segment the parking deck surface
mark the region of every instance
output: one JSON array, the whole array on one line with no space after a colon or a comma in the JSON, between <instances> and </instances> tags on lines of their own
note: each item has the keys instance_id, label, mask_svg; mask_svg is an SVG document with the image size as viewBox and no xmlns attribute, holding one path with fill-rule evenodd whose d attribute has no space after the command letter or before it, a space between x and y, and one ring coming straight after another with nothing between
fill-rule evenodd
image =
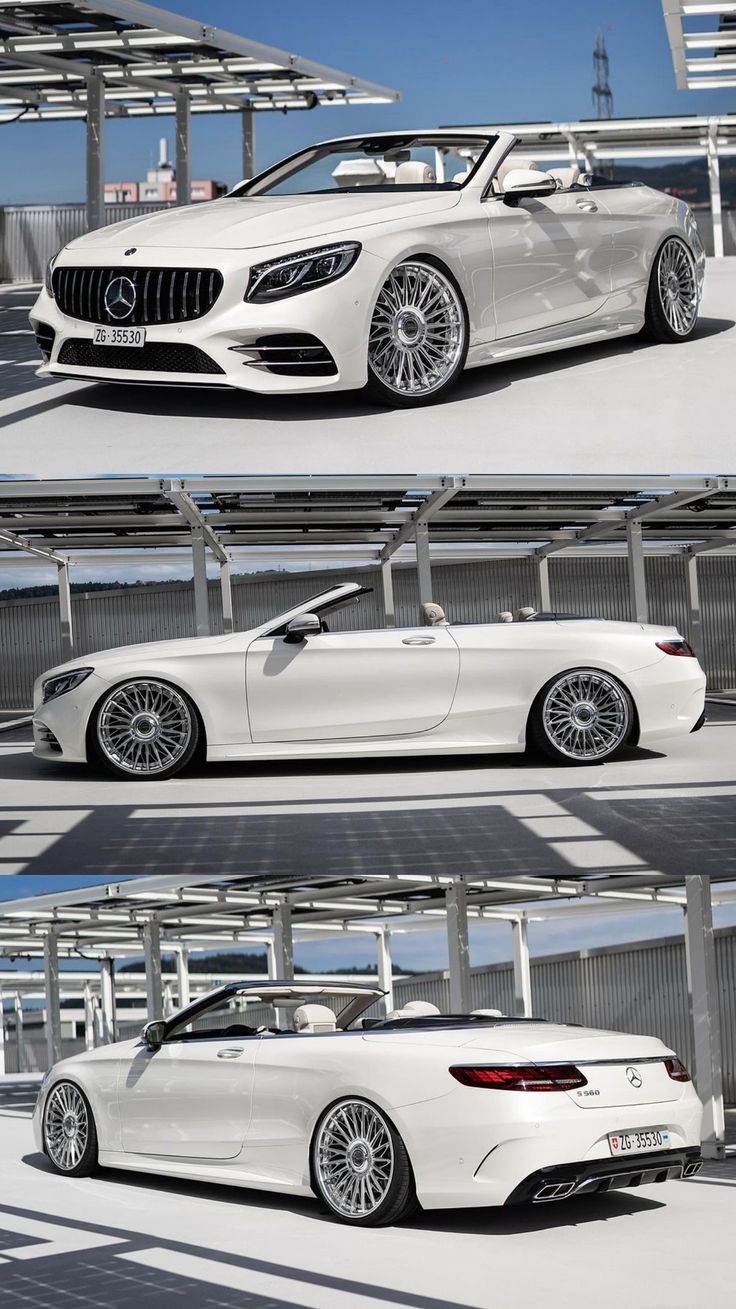
<instances>
[{"instance_id":1,"label":"parking deck surface","mask_svg":"<svg viewBox=\"0 0 736 1309\"><path fill-rule=\"evenodd\" d=\"M403 1226L365 1231L338 1226L316 1201L106 1170L87 1180L55 1176L33 1143L29 1118L39 1079L21 1076L0 1079L0 1299L4 1309L139 1305L157 1309L400 1309L481 1309L513 1303L567 1309L570 1304L594 1305L596 1309L701 1309L732 1309L736 1260L732 1238L736 1221L736 1158L707 1165L698 1178L542 1206L495 1210L449 1210L420 1213Z\"/></svg>"},{"instance_id":2,"label":"parking deck surface","mask_svg":"<svg viewBox=\"0 0 736 1309\"><path fill-rule=\"evenodd\" d=\"M736 258L709 261L701 319L693 339L676 346L650 346L633 337L469 371L445 403L426 409L386 411L369 406L360 393L266 399L246 392L43 380L35 377L36 348L26 317L37 288L11 286L0 292L0 474L62 478L112 474L139 475L414 473L419 469L441 473L596 474L634 473L710 475L734 472L733 425L736 398Z\"/></svg>"},{"instance_id":3,"label":"parking deck surface","mask_svg":"<svg viewBox=\"0 0 736 1309\"><path fill-rule=\"evenodd\" d=\"M116 781L106 773L81 765L54 764L33 758L29 727L15 727L0 733L0 873L122 874L129 873L291 872L297 849L303 874L431 871L468 874L555 874L566 878L583 869L679 875L685 870L736 875L736 704L708 704L709 721L699 733L664 743L659 751L632 750L609 765L565 769L522 755L269 764L199 764L176 778L159 782Z\"/></svg>"}]
</instances>

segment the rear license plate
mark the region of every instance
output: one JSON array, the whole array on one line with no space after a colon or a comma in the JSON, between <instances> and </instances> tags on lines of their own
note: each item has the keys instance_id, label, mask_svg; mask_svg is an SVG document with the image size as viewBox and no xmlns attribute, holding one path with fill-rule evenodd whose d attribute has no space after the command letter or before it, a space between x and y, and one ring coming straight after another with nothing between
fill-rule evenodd
<instances>
[{"instance_id":1,"label":"rear license plate","mask_svg":"<svg viewBox=\"0 0 736 1309\"><path fill-rule=\"evenodd\" d=\"M94 344L106 346L117 346L142 347L145 343L146 331L143 327L96 326L94 330Z\"/></svg>"},{"instance_id":2,"label":"rear license plate","mask_svg":"<svg viewBox=\"0 0 736 1309\"><path fill-rule=\"evenodd\" d=\"M610 1151L613 1156L650 1152L670 1148L670 1135L667 1129L642 1129L621 1133L609 1134L608 1138Z\"/></svg>"}]
</instances>

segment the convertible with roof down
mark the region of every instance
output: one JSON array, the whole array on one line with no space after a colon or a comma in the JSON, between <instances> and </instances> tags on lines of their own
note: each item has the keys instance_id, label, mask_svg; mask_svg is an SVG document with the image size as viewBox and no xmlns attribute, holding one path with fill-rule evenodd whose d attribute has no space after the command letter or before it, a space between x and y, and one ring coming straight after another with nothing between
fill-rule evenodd
<instances>
[{"instance_id":1,"label":"convertible with roof down","mask_svg":"<svg viewBox=\"0 0 736 1309\"><path fill-rule=\"evenodd\" d=\"M365 1016L384 994L374 986L296 981L229 982L165 1020L146 1023L141 1038L107 1046L61 1061L44 1077L34 1114L35 1141L58 1173L77 1178L105 1166L300 1195L316 1194L338 1220L359 1226L399 1222L419 1203L424 1209L548 1202L691 1176L700 1168L701 1105L686 1070L674 1051L656 1038L504 1016L493 1008L445 1017L430 1003L414 1001L382 1018Z\"/></svg>"},{"instance_id":2,"label":"convertible with roof down","mask_svg":"<svg viewBox=\"0 0 736 1309\"><path fill-rule=\"evenodd\" d=\"M118 778L165 778L181 770L197 753L221 761L523 751L529 743L557 762L575 765L611 760L628 745L647 745L698 729L704 718L705 677L691 648L675 628L535 612L529 608L499 614L499 622L473 625L448 623L439 604L423 605L421 626L362 630L354 609L371 589L354 582L337 585L248 631L208 638L174 640L118 648L78 658L46 672L34 685L34 754L49 761L100 762Z\"/></svg>"},{"instance_id":3,"label":"convertible with roof down","mask_svg":"<svg viewBox=\"0 0 736 1309\"><path fill-rule=\"evenodd\" d=\"M706 258L692 213L682 200L642 185L579 172L577 165L545 171L517 150L518 139L509 132L458 129L387 133L325 141L288 157L220 199L126 220L74 238L52 261L30 318L43 359L40 375L105 381L232 387L269 395L368 388L375 401L393 406L435 402L453 386L463 369L642 332L654 341L675 343L691 336L696 324Z\"/></svg>"}]
</instances>

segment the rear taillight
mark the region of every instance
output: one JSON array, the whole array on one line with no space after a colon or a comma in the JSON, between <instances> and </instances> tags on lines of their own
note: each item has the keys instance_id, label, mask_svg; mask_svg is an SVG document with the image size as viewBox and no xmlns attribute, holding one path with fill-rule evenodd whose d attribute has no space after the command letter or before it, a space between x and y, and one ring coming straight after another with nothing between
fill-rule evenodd
<instances>
[{"instance_id":1,"label":"rear taillight","mask_svg":"<svg viewBox=\"0 0 736 1309\"><path fill-rule=\"evenodd\" d=\"M662 651L667 654L675 656L682 656L696 658L695 653L689 643L683 639L673 639L671 640L656 641L656 646Z\"/></svg>"},{"instance_id":2,"label":"rear taillight","mask_svg":"<svg viewBox=\"0 0 736 1309\"><path fill-rule=\"evenodd\" d=\"M665 1060L665 1067L670 1078L678 1082L690 1082L691 1079L687 1069L679 1058L670 1058Z\"/></svg>"},{"instance_id":3,"label":"rear taillight","mask_svg":"<svg viewBox=\"0 0 736 1309\"><path fill-rule=\"evenodd\" d=\"M536 1092L565 1091L585 1086L588 1082L578 1068L572 1065L522 1065L496 1066L453 1066L448 1070L454 1078L466 1086Z\"/></svg>"}]
</instances>

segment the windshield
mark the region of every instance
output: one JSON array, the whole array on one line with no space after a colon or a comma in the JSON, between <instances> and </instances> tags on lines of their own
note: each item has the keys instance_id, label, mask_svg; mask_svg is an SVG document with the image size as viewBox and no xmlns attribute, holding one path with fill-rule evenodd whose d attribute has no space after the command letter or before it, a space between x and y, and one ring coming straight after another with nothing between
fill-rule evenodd
<instances>
[{"instance_id":1,"label":"windshield","mask_svg":"<svg viewBox=\"0 0 736 1309\"><path fill-rule=\"evenodd\" d=\"M432 135L428 134L402 136L390 135L346 139L317 145L288 158L262 174L251 182L242 184L231 193L238 196L329 194L363 191L387 191L458 190L467 183L481 160L495 141L496 137Z\"/></svg>"}]
</instances>

